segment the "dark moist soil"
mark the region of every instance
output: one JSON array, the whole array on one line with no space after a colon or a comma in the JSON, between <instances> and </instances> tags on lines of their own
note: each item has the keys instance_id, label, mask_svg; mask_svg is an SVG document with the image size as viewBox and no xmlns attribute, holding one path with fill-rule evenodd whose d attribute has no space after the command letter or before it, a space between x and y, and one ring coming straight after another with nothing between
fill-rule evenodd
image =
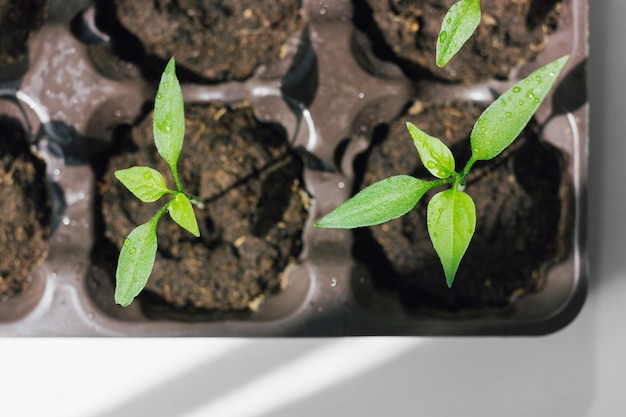
<instances>
[{"instance_id":1,"label":"dark moist soil","mask_svg":"<svg viewBox=\"0 0 626 417\"><path fill-rule=\"evenodd\" d=\"M563 157L558 150L538 140L531 124L515 142L491 163L476 164L468 177L466 192L476 201L477 223L475 234L462 261L451 289L447 287L442 267L429 239L426 224L426 208L431 196L444 188L432 189L405 217L371 228L357 230L355 254L358 259L371 266L376 286L395 292L409 310L420 309L434 310L440 313L505 308L521 295L540 289L545 276L544 269L563 255L560 242L564 239L561 226L564 219L560 190ZM423 167L405 125L407 119L426 132L443 140L452 150L457 162L457 169L461 169L470 156L469 132L482 110L474 105L438 105L425 108L418 104L412 107L412 112L394 121L365 158L363 187L392 175L408 173L423 179L433 178Z\"/></svg>"},{"instance_id":2,"label":"dark moist soil","mask_svg":"<svg viewBox=\"0 0 626 417\"><path fill-rule=\"evenodd\" d=\"M550 34L556 30L562 5L560 0L481 0L482 19L475 33L454 58L443 69L435 65L436 43L443 18L447 10L457 0L355 0L355 24L368 35L380 57L394 62L400 66L409 78L416 79L436 77L448 81L470 83L490 78L507 79L512 69L532 60L544 47Z\"/></svg>"},{"instance_id":3,"label":"dark moist soil","mask_svg":"<svg viewBox=\"0 0 626 417\"><path fill-rule=\"evenodd\" d=\"M250 77L259 66L266 65L279 60L285 56L285 44L289 37L303 28L305 24L299 0L119 0L109 1L98 1L98 25L111 35L115 48L124 58L134 62L139 62L151 73L160 74L159 68L163 68L163 62L174 56L178 65L210 81L244 80Z\"/></svg>"},{"instance_id":4,"label":"dark moist soil","mask_svg":"<svg viewBox=\"0 0 626 417\"><path fill-rule=\"evenodd\" d=\"M48 0L0 0L0 68L1 68L25 57L27 50L27 43L32 32L39 28L43 23L47 15Z\"/></svg>"},{"instance_id":5,"label":"dark moist soil","mask_svg":"<svg viewBox=\"0 0 626 417\"><path fill-rule=\"evenodd\" d=\"M302 166L299 158L290 152L283 130L276 125L258 123L249 107L230 109L214 104L208 105L186 105L186 137L179 163L179 170L186 192L199 196L206 202L206 209L195 209L200 229L200 238L195 238L164 215L158 226L158 252L155 266L142 297L144 309L151 315L176 315L181 312L192 313L252 311L267 294L280 290L286 283L283 273L290 263L295 262L301 250L301 236L310 201L301 181ZM99 185L108 262L114 269L124 237L136 226L150 219L161 206L157 203L141 203L114 178L113 171L136 165L148 165L164 173L170 170L156 152L152 134L152 118L151 114L128 134L122 134L116 139L123 152L112 157ZM173 187L173 180L169 178L168 186Z\"/></svg>"},{"instance_id":6,"label":"dark moist soil","mask_svg":"<svg viewBox=\"0 0 626 417\"><path fill-rule=\"evenodd\" d=\"M33 268L42 263L47 254L50 217L50 208L45 176L45 166L42 161L33 156L29 149L24 131L20 123L6 116L0 118L0 193L1 197L0 202L0 245L2 252L0 259L0 302L26 289L30 281L29 275Z\"/></svg>"}]
</instances>

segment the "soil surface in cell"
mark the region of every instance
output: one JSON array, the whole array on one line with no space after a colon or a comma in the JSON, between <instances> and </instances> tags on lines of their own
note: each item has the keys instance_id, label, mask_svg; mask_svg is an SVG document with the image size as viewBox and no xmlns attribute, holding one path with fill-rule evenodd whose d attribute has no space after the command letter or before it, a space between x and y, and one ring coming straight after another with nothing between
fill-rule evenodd
<instances>
[{"instance_id":1,"label":"soil surface in cell","mask_svg":"<svg viewBox=\"0 0 626 417\"><path fill-rule=\"evenodd\" d=\"M428 192L407 215L379 226L357 230L356 257L371 267L376 287L394 291L407 308L434 310L441 313L506 308L518 297L539 289L545 277L545 268L562 257L564 237L562 227L567 212L562 194L561 175L563 162L561 152L539 140L531 124L515 142L493 161L475 164L467 179L466 191L474 200L477 213L476 232L459 267L452 289L447 287L442 267L428 236L426 213L427 203L434 194L446 188L436 188ZM435 179L422 165L404 122L410 121L427 133L440 138L452 149L459 171L470 157L469 132L482 110L474 106L431 106L424 109L418 104L412 107L414 114L408 114L392 123L387 131L381 133L381 139L359 163L365 171L362 187L395 174L410 174L423 179Z\"/></svg>"},{"instance_id":2,"label":"soil surface in cell","mask_svg":"<svg viewBox=\"0 0 626 417\"><path fill-rule=\"evenodd\" d=\"M144 310L153 315L172 315L194 313L199 318L205 313L248 311L254 310L266 295L280 290L285 284L284 270L299 256L302 247L301 236L308 209L309 199L301 179L302 166L299 158L290 151L282 129L275 125L258 123L249 107L230 109L216 105L186 105L186 137L179 163L179 172L186 192L200 197L206 208L195 208L201 236L196 238L173 222L166 213L161 219L158 228L158 251L154 270L141 297ZM124 237L136 226L150 219L160 207L159 203L141 203L114 178L114 171L137 165L147 165L169 174L169 168L156 151L152 134L152 113L130 131L122 131L115 140L119 152L111 158L99 184L103 223L104 248L108 264L114 269ZM168 187L175 188L173 179L168 175ZM99 302L112 303L111 299Z\"/></svg>"},{"instance_id":3,"label":"soil surface in cell","mask_svg":"<svg viewBox=\"0 0 626 417\"><path fill-rule=\"evenodd\" d=\"M159 74L164 62L173 56L180 66L205 79L212 81L242 80L248 78L262 65L270 64L284 57L287 40L305 26L299 0L222 0L218 1L200 0L116 0L98 2L98 25L111 34L116 51L124 58L139 63L153 74Z\"/></svg>"},{"instance_id":4,"label":"soil surface in cell","mask_svg":"<svg viewBox=\"0 0 626 417\"><path fill-rule=\"evenodd\" d=\"M27 49L27 43L32 32L41 26L47 15L47 0L0 0L0 68L10 64L21 59L26 55Z\"/></svg>"},{"instance_id":5,"label":"soil surface in cell","mask_svg":"<svg viewBox=\"0 0 626 417\"><path fill-rule=\"evenodd\" d=\"M355 24L368 35L380 58L396 62L411 79L430 78L434 77L448 81L469 83L492 78L507 79L512 69L532 59L544 48L550 34L556 30L562 3L558 0L491 0L481 1L482 19L475 33L454 58L442 69L435 64L436 47L438 36L445 13L456 0L355 0Z\"/></svg>"},{"instance_id":6,"label":"soil surface in cell","mask_svg":"<svg viewBox=\"0 0 626 417\"><path fill-rule=\"evenodd\" d=\"M45 164L30 152L22 126L16 120L0 116L0 196L0 213L0 245L2 252L0 259L0 302L22 291L28 286L30 272L45 259L47 253L50 216L50 209L45 174Z\"/></svg>"}]
</instances>

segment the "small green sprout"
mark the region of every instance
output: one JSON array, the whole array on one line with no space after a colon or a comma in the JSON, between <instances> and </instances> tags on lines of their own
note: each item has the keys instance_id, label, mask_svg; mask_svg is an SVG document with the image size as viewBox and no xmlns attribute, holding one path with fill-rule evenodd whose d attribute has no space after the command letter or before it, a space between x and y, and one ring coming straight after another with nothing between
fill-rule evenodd
<instances>
[{"instance_id":1,"label":"small green sprout","mask_svg":"<svg viewBox=\"0 0 626 417\"><path fill-rule=\"evenodd\" d=\"M175 71L175 60L171 58L162 75L155 100L153 130L156 147L159 153L169 166L176 184L176 190L169 189L162 174L153 168L140 166L115 171L116 178L142 202L153 202L168 194L173 195L150 220L136 227L125 239L119 257L116 275L115 302L123 306L128 306L145 287L155 262L157 247L157 223L166 210L177 224L195 236L199 237L199 230L192 203L200 205L198 199L184 192L178 173L177 163L182 149L184 134L184 109L182 93Z\"/></svg>"},{"instance_id":2,"label":"small green sprout","mask_svg":"<svg viewBox=\"0 0 626 417\"><path fill-rule=\"evenodd\" d=\"M393 176L375 183L365 188L317 222L315 226L334 228L352 228L376 225L401 216L411 210L428 190L440 185L452 185L449 189L440 192L433 196L427 205L427 228L431 241L442 264L448 287L452 285L456 272L473 236L476 225L476 210L472 198L463 191L465 180L475 162L493 159L512 143L525 127L549 92L570 57L564 56L540 68L516 84L493 102L478 119L470 135L472 155L461 172L456 171L454 158L451 151L441 140L422 131L408 121L407 126L423 165L437 180L423 180L407 175Z\"/></svg>"},{"instance_id":3,"label":"small green sprout","mask_svg":"<svg viewBox=\"0 0 626 417\"><path fill-rule=\"evenodd\" d=\"M440 67L445 66L450 60L461 48L471 36L480 22L481 16L480 0L459 0L450 7L443 20L436 46L436 64Z\"/></svg>"}]
</instances>

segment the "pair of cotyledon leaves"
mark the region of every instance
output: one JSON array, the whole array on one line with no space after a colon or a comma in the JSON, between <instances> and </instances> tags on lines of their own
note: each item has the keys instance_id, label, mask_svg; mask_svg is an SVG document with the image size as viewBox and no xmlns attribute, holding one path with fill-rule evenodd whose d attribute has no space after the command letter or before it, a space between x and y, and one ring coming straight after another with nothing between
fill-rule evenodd
<instances>
[{"instance_id":1,"label":"pair of cotyledon leaves","mask_svg":"<svg viewBox=\"0 0 626 417\"><path fill-rule=\"evenodd\" d=\"M476 161L493 159L512 143L529 121L550 90L570 56L565 56L540 68L516 84L497 99L482 113L472 130L470 137L472 154L461 174L456 172L455 161L451 151L441 140L425 133L410 123L406 123L422 163L438 180L427 181L407 175L393 176L366 187L316 223L317 227L352 228L375 225L400 217L413 208L424 194L433 187L444 184L454 184L451 188L437 194L429 201L427 211L427 226L430 238L442 264L448 286L452 285L457 269L468 247L475 230L476 218L475 206L471 197L459 189L458 185Z\"/></svg>"},{"instance_id":2,"label":"pair of cotyledon leaves","mask_svg":"<svg viewBox=\"0 0 626 417\"><path fill-rule=\"evenodd\" d=\"M184 136L184 108L182 92L175 71L175 63L173 57L167 65L160 82L155 100L153 130L156 148L171 170L177 186L176 190L169 189L162 174L153 168L142 166L138 166L116 171L115 176L138 198L144 202L154 202L169 193L173 196L150 220L132 230L125 240L120 253L116 275L115 302L124 306L128 306L145 286L152 270L156 256L157 246L157 237L156 230L159 219L167 211L175 222L195 236L199 236L199 229L190 199L183 191L178 175L177 164L181 153Z\"/></svg>"}]
</instances>

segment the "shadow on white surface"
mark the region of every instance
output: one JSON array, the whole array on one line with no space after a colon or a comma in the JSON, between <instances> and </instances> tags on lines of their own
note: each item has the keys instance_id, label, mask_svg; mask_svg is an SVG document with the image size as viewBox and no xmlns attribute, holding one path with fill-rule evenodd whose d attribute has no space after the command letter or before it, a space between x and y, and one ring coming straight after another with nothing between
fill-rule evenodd
<instances>
[{"instance_id":1,"label":"shadow on white surface","mask_svg":"<svg viewBox=\"0 0 626 417\"><path fill-rule=\"evenodd\" d=\"M592 343L581 338L580 325L549 337L537 338L486 338L448 339L445 344L439 339L413 338L367 338L258 340L237 348L215 360L199 363L192 369L91 417L149 416L153 417L180 416L276 417L285 416L423 416L585 416L593 397ZM559 339L546 344L548 338Z\"/></svg>"},{"instance_id":2,"label":"shadow on white surface","mask_svg":"<svg viewBox=\"0 0 626 417\"><path fill-rule=\"evenodd\" d=\"M416 348L375 369L371 369L343 384L332 385L302 401L259 416L268 417L307 416L395 416L483 416L586 416L593 397L593 376L590 347L578 345L578 337L562 335L567 338L572 337L570 349L563 349L568 343L543 343L528 339L507 340L501 339L484 340L478 343L473 339L451 340L446 343L434 343ZM508 350L512 342L517 346Z\"/></svg>"},{"instance_id":3,"label":"shadow on white surface","mask_svg":"<svg viewBox=\"0 0 626 417\"><path fill-rule=\"evenodd\" d=\"M589 287L591 292L615 279L622 279L626 271L626 253L624 244L626 233L626 222L623 217L626 210L626 168L624 161L626 154L626 126L624 113L626 108L626 86L624 79L626 68L626 56L623 45L626 38L626 26L623 22L623 18L626 14L626 3L620 0L599 2L590 1L590 56L588 67L590 110L589 152L588 215L589 243L588 248L590 267Z\"/></svg>"},{"instance_id":4,"label":"shadow on white surface","mask_svg":"<svg viewBox=\"0 0 626 417\"><path fill-rule=\"evenodd\" d=\"M341 383L367 371L374 370L388 361L396 360L399 355L426 341L422 339L396 338L372 339L366 344L361 343L366 339L344 338L331 340L323 339L258 340L235 349L217 359L211 358L204 363L200 363L191 370L164 382L108 409L93 415L93 417L158 416L258 416L268 411L304 399L331 386Z\"/></svg>"},{"instance_id":5,"label":"shadow on white surface","mask_svg":"<svg viewBox=\"0 0 626 417\"><path fill-rule=\"evenodd\" d=\"M325 346L329 341L319 339L302 343L286 340L279 344L261 340L248 343L220 356L216 359L212 358L198 363L191 370L164 381L160 384L106 410L92 414L92 417L182 416L215 401L244 385L250 380L269 373L277 367L295 360L308 353ZM159 363L154 363L154 367L159 367ZM164 357L165 362L172 360Z\"/></svg>"}]
</instances>

